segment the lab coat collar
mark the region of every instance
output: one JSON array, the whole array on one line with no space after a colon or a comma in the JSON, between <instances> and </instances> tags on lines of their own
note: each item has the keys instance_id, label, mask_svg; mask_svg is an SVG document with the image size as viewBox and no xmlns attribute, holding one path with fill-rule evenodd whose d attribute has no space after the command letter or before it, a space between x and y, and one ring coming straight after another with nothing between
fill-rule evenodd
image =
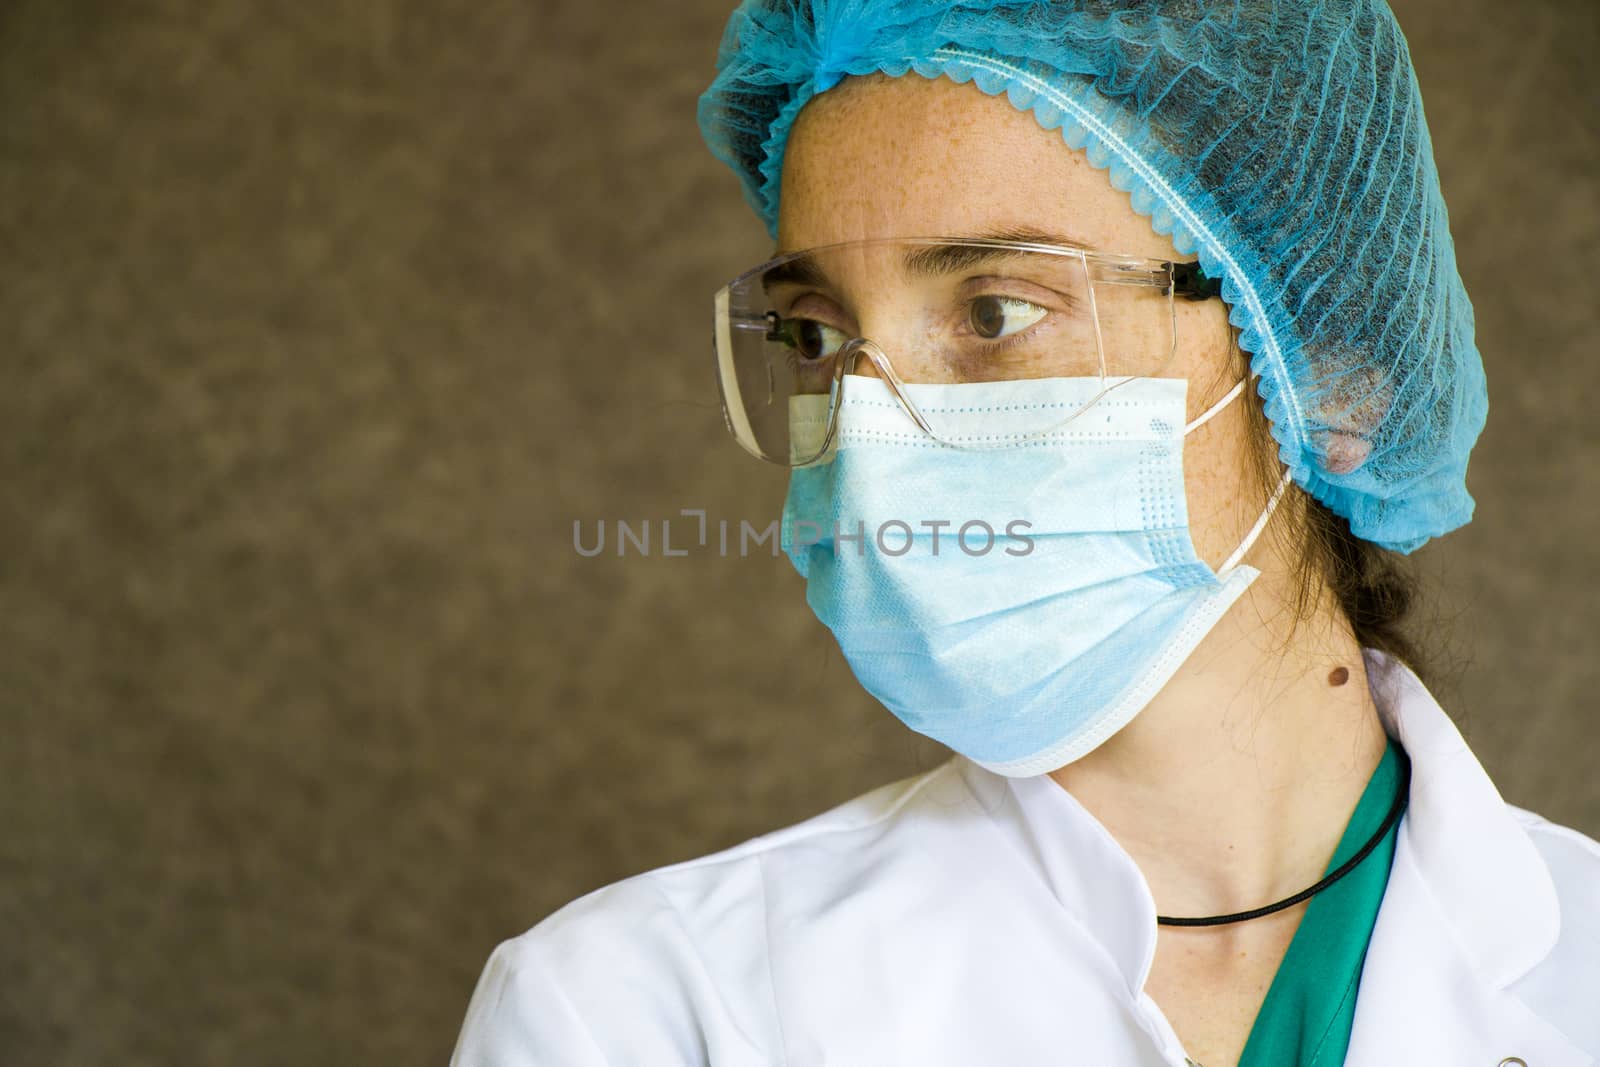
<instances>
[{"instance_id":1,"label":"lab coat collar","mask_svg":"<svg viewBox=\"0 0 1600 1067\"><path fill-rule=\"evenodd\" d=\"M1155 956L1155 898L1134 859L1087 808L1048 774L1008 778L959 756L956 764L995 824L1042 877L1067 919L1079 925L1089 942L1100 946L1121 977L1129 996L1138 999Z\"/></svg>"},{"instance_id":2,"label":"lab coat collar","mask_svg":"<svg viewBox=\"0 0 1600 1067\"><path fill-rule=\"evenodd\" d=\"M1368 679L1386 729L1410 755L1413 772L1408 808L1401 824L1390 875L1364 963L1347 1063L1524 1063L1532 1067L1590 1067L1595 1061L1508 987L1549 955L1560 934L1560 905L1549 868L1446 714L1409 669L1391 657L1366 649Z\"/></svg>"},{"instance_id":3,"label":"lab coat collar","mask_svg":"<svg viewBox=\"0 0 1600 1067\"><path fill-rule=\"evenodd\" d=\"M990 811L998 828L1038 872L1067 917L1080 925L1090 942L1100 945L1119 972L1130 995L1137 998L1153 961L1156 944L1155 903L1145 878L1128 853L1088 810L1047 774L1016 778L1004 777L958 755L957 766L986 811Z\"/></svg>"},{"instance_id":4,"label":"lab coat collar","mask_svg":"<svg viewBox=\"0 0 1600 1067\"><path fill-rule=\"evenodd\" d=\"M1416 867L1485 983L1504 989L1546 958L1557 940L1560 922L1557 892L1545 862L1454 725L1414 673L1399 661L1370 648L1364 652L1369 683L1386 729L1411 758L1413 774L1407 812L1399 834Z\"/></svg>"},{"instance_id":5,"label":"lab coat collar","mask_svg":"<svg viewBox=\"0 0 1600 1067\"><path fill-rule=\"evenodd\" d=\"M1553 881L1542 858L1445 712L1408 667L1379 651L1364 650L1368 682L1387 733L1400 743L1412 761L1412 778L1407 811L1400 825L1393 866L1364 970L1350 1062L1470 1062L1436 1058L1444 1046L1479 1057L1492 1048L1522 1049L1525 1061L1544 1067L1576 1067L1593 1062L1512 995L1506 987L1547 957L1559 934L1559 906ZM1157 944L1156 907L1143 873L1099 821L1049 775L1006 779L958 756L961 774L1019 848L1030 858L1069 918L1082 926L1109 956L1135 999L1141 997ZM1421 1059L1392 1058L1400 1047L1417 1049ZM1418 1031L1418 1009L1435 1023Z\"/></svg>"}]
</instances>

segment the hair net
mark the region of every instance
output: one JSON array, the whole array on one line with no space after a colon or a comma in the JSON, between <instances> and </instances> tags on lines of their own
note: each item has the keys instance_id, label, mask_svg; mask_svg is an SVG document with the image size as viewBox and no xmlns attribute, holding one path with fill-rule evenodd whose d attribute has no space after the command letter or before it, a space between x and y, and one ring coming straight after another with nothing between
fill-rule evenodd
<instances>
[{"instance_id":1,"label":"hair net","mask_svg":"<svg viewBox=\"0 0 1600 1067\"><path fill-rule=\"evenodd\" d=\"M1298 484L1349 521L1355 535L1403 553L1470 520L1474 504L1464 485L1468 454L1486 418L1487 399L1469 299L1459 278L1421 101L1404 38L1382 0L1009 0L746 0L732 15L719 49L716 79L700 100L699 122L711 150L741 176L747 197L775 235L783 154L791 126L806 101L852 74L945 76L1007 98L1088 157L1156 228L1217 278L1253 368L1281 458Z\"/></svg>"}]
</instances>

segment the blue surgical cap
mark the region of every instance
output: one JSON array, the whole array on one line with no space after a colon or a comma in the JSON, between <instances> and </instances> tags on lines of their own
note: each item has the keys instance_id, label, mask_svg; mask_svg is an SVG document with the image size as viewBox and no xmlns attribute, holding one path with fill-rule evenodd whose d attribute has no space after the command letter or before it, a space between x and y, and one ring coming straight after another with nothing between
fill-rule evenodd
<instances>
[{"instance_id":1,"label":"blue surgical cap","mask_svg":"<svg viewBox=\"0 0 1600 1067\"><path fill-rule=\"evenodd\" d=\"M1248 352L1282 461L1297 483L1347 521L1356 536L1403 553L1470 520L1474 504L1464 485L1469 453L1486 420L1487 400L1471 305L1459 276L1421 100L1404 38L1385 3L1371 0L745 0L730 19L719 50L716 79L700 99L699 124L712 151L741 177L747 197L775 236L784 148L794 120L807 101L852 74L944 76L1007 99L1080 150L1182 254L1197 256L1207 274L1220 280L1241 347Z\"/></svg>"}]
</instances>

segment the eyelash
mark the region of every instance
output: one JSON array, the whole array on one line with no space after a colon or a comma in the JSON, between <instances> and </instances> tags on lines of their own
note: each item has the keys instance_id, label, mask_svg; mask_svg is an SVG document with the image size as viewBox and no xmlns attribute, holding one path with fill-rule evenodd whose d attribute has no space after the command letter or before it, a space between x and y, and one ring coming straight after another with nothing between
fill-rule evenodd
<instances>
[{"instance_id":1,"label":"eyelash","mask_svg":"<svg viewBox=\"0 0 1600 1067\"><path fill-rule=\"evenodd\" d=\"M1033 333L1043 325L1048 319L1030 325L1025 329L1007 337L995 340L973 336L968 339L977 344L981 355L989 356L1019 345L1032 337ZM967 303L969 310L972 302L987 297L997 297L1030 303L1037 307L1044 306L1020 297L1004 297L999 294L982 293L969 299ZM788 358L793 361L795 357L792 350ZM802 297L793 302L797 304L806 297ZM851 332L841 329L841 332ZM805 294L808 296L817 294Z\"/></svg>"},{"instance_id":2,"label":"eyelash","mask_svg":"<svg viewBox=\"0 0 1600 1067\"><path fill-rule=\"evenodd\" d=\"M1046 320L1041 320L1016 333L1000 339L989 339L978 337L971 338L979 347L983 354L987 355L1003 351L1030 339L1035 330L1042 326Z\"/></svg>"}]
</instances>

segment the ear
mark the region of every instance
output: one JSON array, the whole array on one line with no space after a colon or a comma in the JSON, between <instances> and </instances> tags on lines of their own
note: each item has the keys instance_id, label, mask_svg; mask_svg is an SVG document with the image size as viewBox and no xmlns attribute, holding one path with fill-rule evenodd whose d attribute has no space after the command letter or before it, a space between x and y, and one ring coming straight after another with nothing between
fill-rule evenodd
<instances>
[{"instance_id":1,"label":"ear","mask_svg":"<svg viewBox=\"0 0 1600 1067\"><path fill-rule=\"evenodd\" d=\"M1306 412L1313 424L1320 422L1326 429L1313 430L1308 436L1327 474L1346 475L1363 466L1372 454L1372 439L1387 416L1393 399L1394 387L1387 369L1373 362L1365 352L1333 346L1308 346L1309 368L1314 377L1303 384Z\"/></svg>"},{"instance_id":2,"label":"ear","mask_svg":"<svg viewBox=\"0 0 1600 1067\"><path fill-rule=\"evenodd\" d=\"M1353 472L1363 464L1370 454L1371 446L1369 440L1333 430L1313 434L1313 443L1321 455L1324 468L1331 474L1343 475Z\"/></svg>"}]
</instances>

